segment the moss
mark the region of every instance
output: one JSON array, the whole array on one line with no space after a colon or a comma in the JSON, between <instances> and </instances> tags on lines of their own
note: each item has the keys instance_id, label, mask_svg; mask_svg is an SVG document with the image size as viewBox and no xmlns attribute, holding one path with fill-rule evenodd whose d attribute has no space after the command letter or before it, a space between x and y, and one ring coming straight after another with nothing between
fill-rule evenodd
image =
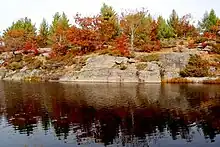
<instances>
[{"instance_id":1,"label":"moss","mask_svg":"<svg viewBox=\"0 0 220 147\"><path fill-rule=\"evenodd\" d=\"M31 61L28 65L28 68L33 69L37 69L41 67L43 63L39 60L37 59L35 59L35 61L34 59L32 63Z\"/></svg>"},{"instance_id":2,"label":"moss","mask_svg":"<svg viewBox=\"0 0 220 147\"><path fill-rule=\"evenodd\" d=\"M127 68L128 67L124 64L121 64L120 66L120 70L126 70Z\"/></svg>"},{"instance_id":3,"label":"moss","mask_svg":"<svg viewBox=\"0 0 220 147\"><path fill-rule=\"evenodd\" d=\"M22 54L16 54L12 60L14 62L18 62L22 61Z\"/></svg>"},{"instance_id":4,"label":"moss","mask_svg":"<svg viewBox=\"0 0 220 147\"><path fill-rule=\"evenodd\" d=\"M137 70L144 70L147 66L147 64L145 63L140 63L136 65Z\"/></svg>"},{"instance_id":5,"label":"moss","mask_svg":"<svg viewBox=\"0 0 220 147\"><path fill-rule=\"evenodd\" d=\"M157 54L151 54L149 55L143 55L139 57L139 60L142 62L146 62L159 61L159 55Z\"/></svg>"},{"instance_id":6,"label":"moss","mask_svg":"<svg viewBox=\"0 0 220 147\"><path fill-rule=\"evenodd\" d=\"M213 46L212 47L211 51L214 53L219 54L220 54L220 43L214 44L213 43L209 45Z\"/></svg>"},{"instance_id":7,"label":"moss","mask_svg":"<svg viewBox=\"0 0 220 147\"><path fill-rule=\"evenodd\" d=\"M24 56L23 58L23 61L27 63L28 64L32 62L33 62L33 58L32 57L27 55L28 56Z\"/></svg>"},{"instance_id":8,"label":"moss","mask_svg":"<svg viewBox=\"0 0 220 147\"><path fill-rule=\"evenodd\" d=\"M204 77L209 76L209 67L208 69L209 62L207 60L203 60L199 55L191 55L191 56L189 60L188 65L181 71L180 72L181 77Z\"/></svg>"},{"instance_id":9,"label":"moss","mask_svg":"<svg viewBox=\"0 0 220 147\"><path fill-rule=\"evenodd\" d=\"M6 68L12 70L18 70L23 68L23 66L21 62L13 62L9 64L8 65Z\"/></svg>"}]
</instances>

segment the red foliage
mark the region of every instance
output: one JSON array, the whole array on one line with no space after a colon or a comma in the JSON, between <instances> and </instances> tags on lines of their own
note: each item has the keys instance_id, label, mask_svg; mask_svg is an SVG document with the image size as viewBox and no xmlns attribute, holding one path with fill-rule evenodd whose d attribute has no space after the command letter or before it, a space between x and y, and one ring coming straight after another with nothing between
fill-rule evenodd
<instances>
[{"instance_id":1,"label":"red foliage","mask_svg":"<svg viewBox=\"0 0 220 147\"><path fill-rule=\"evenodd\" d=\"M216 39L216 34L208 32L206 32L202 35L206 38L211 39L213 39L211 40Z\"/></svg>"},{"instance_id":2,"label":"red foliage","mask_svg":"<svg viewBox=\"0 0 220 147\"><path fill-rule=\"evenodd\" d=\"M148 52L159 51L161 49L161 45L159 40L155 40L157 41L150 41L147 43L143 45L143 49L145 49L142 51L146 52Z\"/></svg>"},{"instance_id":3,"label":"red foliage","mask_svg":"<svg viewBox=\"0 0 220 147\"><path fill-rule=\"evenodd\" d=\"M151 27L150 36L151 41L157 41L157 35L158 25L156 21L155 20L151 23Z\"/></svg>"},{"instance_id":4,"label":"red foliage","mask_svg":"<svg viewBox=\"0 0 220 147\"><path fill-rule=\"evenodd\" d=\"M25 51L23 52L32 52L36 55L39 54L38 49L38 47L36 41L31 40L27 40L29 41L25 42L23 50Z\"/></svg>"},{"instance_id":5,"label":"red foliage","mask_svg":"<svg viewBox=\"0 0 220 147\"><path fill-rule=\"evenodd\" d=\"M128 40L127 36L123 34L122 35L117 38L116 37L115 43L116 41L116 48L115 49L120 51L121 55L125 56L129 56L130 52L129 54L129 50L128 46L129 48Z\"/></svg>"}]
</instances>

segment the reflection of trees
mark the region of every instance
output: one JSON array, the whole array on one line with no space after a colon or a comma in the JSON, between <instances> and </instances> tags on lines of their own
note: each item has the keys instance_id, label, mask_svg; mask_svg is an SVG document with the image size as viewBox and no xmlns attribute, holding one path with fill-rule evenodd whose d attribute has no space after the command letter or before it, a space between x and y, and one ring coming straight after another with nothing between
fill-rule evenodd
<instances>
[{"instance_id":1,"label":"reflection of trees","mask_svg":"<svg viewBox=\"0 0 220 147\"><path fill-rule=\"evenodd\" d=\"M127 86L126 90L122 87L112 94L108 101L118 100L115 107L107 105L100 108L100 104L105 104L105 98L98 101L99 107L92 106L95 102L90 103L88 96L92 96L99 91L85 90L86 86L80 87L80 85L68 87L67 85L57 84L14 84L5 82L4 85L4 96L6 100L6 110L8 122L13 125L15 129L28 135L33 134L38 122L40 122L46 134L49 129L53 127L58 139L65 139L73 133L76 135L77 141L80 144L89 138L98 143L104 143L105 145L117 143L123 145L130 143L137 145L144 144L146 147L152 139L156 141L167 133L175 140L181 138L187 141L192 141L194 137L192 133L191 124L196 123L198 128L202 130L205 137L213 142L220 129L220 105L214 102L218 102L219 93L213 94L216 89L200 88L187 85L173 85L178 87L169 87L172 92L169 93L164 85L153 89L157 89L162 93L157 93L151 90L151 94L142 92L146 87L143 85L137 85L136 93L133 95L137 98L129 98L131 92ZM181 102L184 102L187 107L181 107ZM100 89L100 97L105 94ZM125 106L119 103L127 101ZM156 98L152 98L154 93L156 93ZM214 101L209 97L216 97ZM120 94L120 102L117 95ZM210 105L205 105L208 101ZM167 97L173 97L169 100ZM193 107L192 110L188 108ZM129 92L125 92L127 89Z\"/></svg>"}]
</instances>

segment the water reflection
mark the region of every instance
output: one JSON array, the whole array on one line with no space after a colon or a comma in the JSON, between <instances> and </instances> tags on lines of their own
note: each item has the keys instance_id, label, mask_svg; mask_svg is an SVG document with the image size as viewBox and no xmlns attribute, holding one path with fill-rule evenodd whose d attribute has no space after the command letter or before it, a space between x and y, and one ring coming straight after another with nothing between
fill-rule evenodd
<instances>
[{"instance_id":1,"label":"water reflection","mask_svg":"<svg viewBox=\"0 0 220 147\"><path fill-rule=\"evenodd\" d=\"M6 126L12 126L17 135L24 134L28 136L35 136L40 132L45 133L39 138L46 138L54 133L58 140L63 140L67 143L60 146L68 146L68 142L75 145L86 145L91 144L129 146L127 145L138 146L156 146L164 140L169 143L181 140L191 143L200 136L211 142L215 141L220 129L220 93L219 86L201 85L155 85L133 84L69 84L47 83L26 83L0 82L0 116L6 119L5 123L0 122L0 127L2 130ZM166 142L159 146L166 146ZM11 136L10 132L5 135ZM29 139L27 136L25 141ZM167 142L167 146L171 146ZM48 146L48 144L43 145Z\"/></svg>"}]
</instances>

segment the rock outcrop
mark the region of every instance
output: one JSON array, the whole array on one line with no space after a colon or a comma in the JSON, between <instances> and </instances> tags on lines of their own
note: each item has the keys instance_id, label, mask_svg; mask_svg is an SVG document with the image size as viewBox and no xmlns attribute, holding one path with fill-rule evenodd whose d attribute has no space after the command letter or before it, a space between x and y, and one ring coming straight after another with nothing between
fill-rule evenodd
<instances>
[{"instance_id":1,"label":"rock outcrop","mask_svg":"<svg viewBox=\"0 0 220 147\"><path fill-rule=\"evenodd\" d=\"M171 53L161 54L160 59L161 65L161 69L162 77L165 79L170 79L180 77L180 75L179 74L182 69L188 64L188 59L189 61L190 55L192 53L188 53L184 52L185 53Z\"/></svg>"},{"instance_id":2,"label":"rock outcrop","mask_svg":"<svg viewBox=\"0 0 220 147\"><path fill-rule=\"evenodd\" d=\"M91 56L86 60L83 61L83 65L81 62L80 64L76 63L70 66L60 66L52 68L43 69L43 68L36 69L30 70L25 65L22 69L14 70L8 70L4 68L0 68L0 79L5 80L43 80L47 81L70 82L68 81L77 82L125 82L148 83L159 83L164 80L167 80L180 77L180 71L184 69L187 64L191 54L195 54L195 52L184 52L180 53L176 52L170 53L160 53L159 60L148 62L142 62L137 59L131 59L124 57L117 57L106 55L101 55ZM204 80L207 80L207 78L200 79L196 78L197 79L189 79L190 81L201 82ZM43 63L47 61L42 61Z\"/></svg>"},{"instance_id":3,"label":"rock outcrop","mask_svg":"<svg viewBox=\"0 0 220 147\"><path fill-rule=\"evenodd\" d=\"M123 57L115 57L106 55L102 55L100 56L92 57L88 59L85 66L79 71L74 71L67 74L65 74L58 80L63 81L79 81L100 82L158 82L156 83L161 82L160 73L160 69L157 63L150 63L152 62L147 63L147 65L146 69L142 70L138 70L136 67L136 61Z\"/></svg>"}]
</instances>

